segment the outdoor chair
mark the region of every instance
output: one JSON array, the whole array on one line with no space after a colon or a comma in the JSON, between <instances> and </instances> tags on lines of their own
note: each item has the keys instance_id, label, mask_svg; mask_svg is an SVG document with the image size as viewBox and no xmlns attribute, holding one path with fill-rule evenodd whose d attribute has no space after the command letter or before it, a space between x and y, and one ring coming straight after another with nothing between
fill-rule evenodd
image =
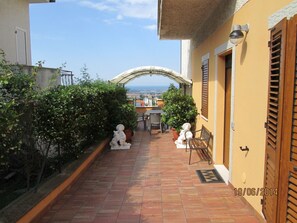
<instances>
[{"instance_id":1,"label":"outdoor chair","mask_svg":"<svg viewBox=\"0 0 297 223\"><path fill-rule=\"evenodd\" d=\"M161 119L161 114L159 113L150 113L149 118L149 131L151 135L152 128L155 127L159 128L161 131L162 133L163 131L163 129Z\"/></svg>"},{"instance_id":2,"label":"outdoor chair","mask_svg":"<svg viewBox=\"0 0 297 223\"><path fill-rule=\"evenodd\" d=\"M202 124L202 128L201 129L197 131L193 131L193 138L188 139L188 141L186 145L186 153L187 151L188 147L190 151L189 160L189 166L191 162L192 150L194 150L198 152L201 152L202 157L208 161L208 165L212 163L212 160L208 150L209 144L211 137L211 132L208 131ZM196 136L199 131L200 133L200 134L197 138Z\"/></svg>"},{"instance_id":3,"label":"outdoor chair","mask_svg":"<svg viewBox=\"0 0 297 223\"><path fill-rule=\"evenodd\" d=\"M139 123L143 123L144 131L146 128L146 122L144 113L137 113L138 117L137 115L137 122Z\"/></svg>"}]
</instances>

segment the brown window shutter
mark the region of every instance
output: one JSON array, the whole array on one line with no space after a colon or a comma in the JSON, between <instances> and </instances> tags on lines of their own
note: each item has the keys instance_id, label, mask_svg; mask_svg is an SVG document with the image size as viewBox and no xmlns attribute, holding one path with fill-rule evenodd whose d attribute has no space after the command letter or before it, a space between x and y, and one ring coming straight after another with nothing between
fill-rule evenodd
<instances>
[{"instance_id":1,"label":"brown window shutter","mask_svg":"<svg viewBox=\"0 0 297 223\"><path fill-rule=\"evenodd\" d=\"M208 93L209 73L209 60L207 59L202 62L202 68L201 66L202 72L202 91L201 100L202 98L201 105L201 115L205 117L206 118L208 118Z\"/></svg>"},{"instance_id":2,"label":"brown window shutter","mask_svg":"<svg viewBox=\"0 0 297 223\"><path fill-rule=\"evenodd\" d=\"M285 75L284 106L285 110L283 116L282 140L281 151L281 160L279 190L279 203L280 215L278 221L281 222L297 222L297 72L297 59L296 52L297 48L296 44L297 38L297 16L295 16L290 20L288 21L287 30L287 45L286 58Z\"/></svg>"},{"instance_id":3,"label":"brown window shutter","mask_svg":"<svg viewBox=\"0 0 297 223\"><path fill-rule=\"evenodd\" d=\"M265 167L264 180L264 188L278 188L280 157L281 136L282 126L283 98L284 76L285 49L286 45L286 26L287 22L285 19L275 26L275 28L271 31L270 62L269 80L267 118L266 141ZM276 222L278 209L277 202L277 196L263 195L263 203L262 210L267 222Z\"/></svg>"}]
</instances>

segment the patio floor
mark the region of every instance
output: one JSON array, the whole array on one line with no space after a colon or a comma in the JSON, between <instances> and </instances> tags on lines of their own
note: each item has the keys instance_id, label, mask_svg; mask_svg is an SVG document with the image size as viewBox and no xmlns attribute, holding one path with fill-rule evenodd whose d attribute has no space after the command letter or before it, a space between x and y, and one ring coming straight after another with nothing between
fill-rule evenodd
<instances>
[{"instance_id":1,"label":"patio floor","mask_svg":"<svg viewBox=\"0 0 297 223\"><path fill-rule=\"evenodd\" d=\"M188 165L188 154L182 149L177 150L169 133L161 133L154 131L152 135L145 131L137 131L133 138L131 150L121 151L109 151L100 156L70 190L64 194L38 222L54 222L58 223L75 222L110 223L114 222L121 223L151 223L184 223L228 222L249 223L259 222L253 212L239 197L235 197L233 191L225 183L201 184L194 170L211 168L206 161L199 161L197 154L193 153L193 164Z\"/></svg>"}]
</instances>

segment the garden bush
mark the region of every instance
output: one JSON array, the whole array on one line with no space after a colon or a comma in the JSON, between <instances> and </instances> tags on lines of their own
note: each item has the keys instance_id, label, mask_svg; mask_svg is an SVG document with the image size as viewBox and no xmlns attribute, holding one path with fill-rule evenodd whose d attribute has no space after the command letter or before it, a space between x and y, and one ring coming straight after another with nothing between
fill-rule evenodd
<instances>
[{"instance_id":1,"label":"garden bush","mask_svg":"<svg viewBox=\"0 0 297 223\"><path fill-rule=\"evenodd\" d=\"M1 54L0 63L0 139L0 168L1 172L7 170L10 166L16 164L13 162L9 162L12 157L19 154L23 143L29 143L31 137L29 132L32 130L30 120L32 112L32 107L34 106L35 86L34 76L22 73L20 69L15 69L15 67L8 65Z\"/></svg>"},{"instance_id":2,"label":"garden bush","mask_svg":"<svg viewBox=\"0 0 297 223\"><path fill-rule=\"evenodd\" d=\"M96 81L84 80L75 85L69 86L57 86L43 90L38 89L35 82L35 69L31 75L23 73L21 67L7 64L3 56L0 60L0 172L0 181L1 185L0 190L0 200L4 200L5 191L15 188L3 178L12 172L16 173L13 181L20 185L24 185L23 180L28 189L40 181L43 172L49 174L61 168L61 165L79 157L88 146L111 134L120 120L118 114L123 105L127 104L126 89L100 80ZM0 208L4 205L0 201Z\"/></svg>"},{"instance_id":3,"label":"garden bush","mask_svg":"<svg viewBox=\"0 0 297 223\"><path fill-rule=\"evenodd\" d=\"M121 123L122 117L120 117L120 111L123 105L127 104L127 94L126 96L127 91L124 87L114 84L105 82L101 80L95 80L95 81L90 78L90 75L86 66L85 64L84 66L81 70L81 74L82 78L77 78L77 83L81 86L86 86L101 91L103 98L104 105L108 112L107 117L107 123L108 123L105 127L105 131L108 133L112 133L112 132L119 123Z\"/></svg>"},{"instance_id":4,"label":"garden bush","mask_svg":"<svg viewBox=\"0 0 297 223\"><path fill-rule=\"evenodd\" d=\"M37 134L43 139L58 147L62 148L63 153L76 157L81 153L82 153L85 147L106 136L105 127L107 124L107 111L104 104L101 90L91 87L76 85L66 87L64 86L59 86L44 92L39 96L37 101L38 105L36 109L35 117Z\"/></svg>"},{"instance_id":5,"label":"garden bush","mask_svg":"<svg viewBox=\"0 0 297 223\"><path fill-rule=\"evenodd\" d=\"M117 119L119 121L118 124L120 123L124 125L125 127L125 129L129 129L133 131L136 130L137 126L137 121L138 115L134 106L134 105L127 103L123 104L119 107Z\"/></svg>"},{"instance_id":6,"label":"garden bush","mask_svg":"<svg viewBox=\"0 0 297 223\"><path fill-rule=\"evenodd\" d=\"M123 105L127 104L127 97L126 95L127 91L124 87L118 86L114 84L105 84L99 81L95 82L94 83L94 87L102 89L103 93L103 100L107 110L108 110L108 114L107 116L108 120L108 124L105 129L107 133L112 133L112 132L119 123L121 123L122 117L120 116L120 112Z\"/></svg>"},{"instance_id":7,"label":"garden bush","mask_svg":"<svg viewBox=\"0 0 297 223\"><path fill-rule=\"evenodd\" d=\"M164 105L163 109L164 113L162 116L162 121L170 126L174 128L178 131L180 131L181 127L184 123L190 123L194 128L196 119L197 114L197 109L194 101L192 97L188 95L184 95L181 90L176 88L174 85L170 85L169 89L162 95L164 100Z\"/></svg>"}]
</instances>

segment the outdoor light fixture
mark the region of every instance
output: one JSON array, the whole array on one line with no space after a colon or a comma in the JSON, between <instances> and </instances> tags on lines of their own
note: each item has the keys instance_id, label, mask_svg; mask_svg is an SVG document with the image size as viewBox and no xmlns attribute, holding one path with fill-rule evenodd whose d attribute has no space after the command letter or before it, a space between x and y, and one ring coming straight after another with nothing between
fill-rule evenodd
<instances>
[{"instance_id":1,"label":"outdoor light fixture","mask_svg":"<svg viewBox=\"0 0 297 223\"><path fill-rule=\"evenodd\" d=\"M230 33L229 38L231 43L237 46L239 44L243 41L244 37L244 33L241 31L245 31L247 33L249 30L249 25L247 24L243 25L234 25L233 27L233 31Z\"/></svg>"}]
</instances>

